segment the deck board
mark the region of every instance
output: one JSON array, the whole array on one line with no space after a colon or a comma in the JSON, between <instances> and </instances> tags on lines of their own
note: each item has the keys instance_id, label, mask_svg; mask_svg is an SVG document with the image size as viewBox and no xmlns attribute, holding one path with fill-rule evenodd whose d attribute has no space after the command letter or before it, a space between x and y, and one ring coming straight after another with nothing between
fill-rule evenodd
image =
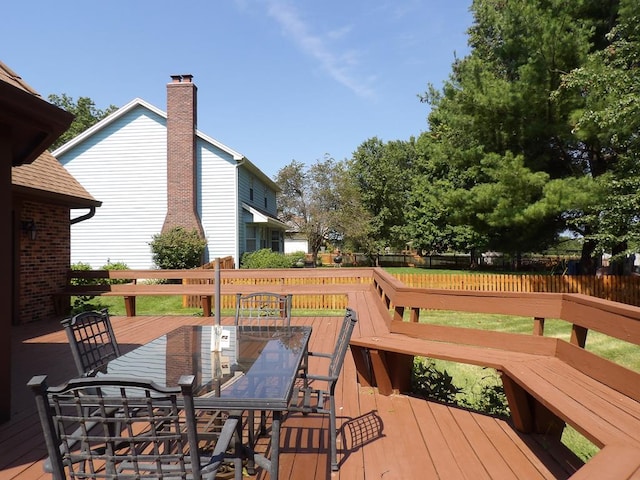
<instances>
[{"instance_id":1,"label":"deck board","mask_svg":"<svg viewBox=\"0 0 640 480\"><path fill-rule=\"evenodd\" d=\"M396 479L419 478L435 479L482 478L568 478L567 471L530 436L519 434L506 421L403 395L380 396L376 388L358 386L353 357L348 353L337 389L338 424L341 428L339 439L340 472L332 473L329 466L327 416L291 414L283 423L280 466L281 478L321 480L327 479L360 480L373 478ZM75 369L64 333L56 321L14 327L12 355L14 368L12 396L12 420L0 426L0 480L26 480L51 478L42 471L44 447L32 395L25 386L33 374L49 374L50 383L60 383L75 375ZM113 326L122 350L126 352L182 324L209 324L213 318L186 317L138 316L133 318L113 317ZM331 352L341 319L337 317L296 317L291 321L295 324L313 324L310 350ZM268 473L258 470L258 475L246 478L264 480L269 479ZM361 326L367 330L366 317L374 312L363 312ZM260 440L261 449L269 449L268 437ZM224 318L222 323L231 324L234 319Z\"/></svg>"}]
</instances>

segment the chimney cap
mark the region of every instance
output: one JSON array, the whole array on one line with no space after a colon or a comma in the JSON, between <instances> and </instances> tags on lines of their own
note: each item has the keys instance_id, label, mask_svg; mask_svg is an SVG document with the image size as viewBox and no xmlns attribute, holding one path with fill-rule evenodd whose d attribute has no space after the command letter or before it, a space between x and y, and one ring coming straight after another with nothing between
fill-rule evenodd
<instances>
[{"instance_id":1,"label":"chimney cap","mask_svg":"<svg viewBox=\"0 0 640 480\"><path fill-rule=\"evenodd\" d=\"M191 74L183 74L179 75L171 75L172 83L192 83L193 75Z\"/></svg>"}]
</instances>

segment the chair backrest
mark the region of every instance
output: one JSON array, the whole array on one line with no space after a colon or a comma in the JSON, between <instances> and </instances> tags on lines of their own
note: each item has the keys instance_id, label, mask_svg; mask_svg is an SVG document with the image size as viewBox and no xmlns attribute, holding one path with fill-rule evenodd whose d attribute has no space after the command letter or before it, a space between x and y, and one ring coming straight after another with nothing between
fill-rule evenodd
<instances>
[{"instance_id":1,"label":"chair backrest","mask_svg":"<svg viewBox=\"0 0 640 480\"><path fill-rule=\"evenodd\" d=\"M178 387L164 388L148 382L103 376L74 379L59 387L46 387L46 376L34 376L28 384L35 396L54 479L77 478L177 478L201 478L200 461L197 453L192 462L188 452L197 452L198 443L193 402L194 376L181 376ZM182 433L186 423L187 439Z\"/></svg>"},{"instance_id":2,"label":"chair backrest","mask_svg":"<svg viewBox=\"0 0 640 480\"><path fill-rule=\"evenodd\" d=\"M120 351L115 337L107 309L100 311L93 311L83 312L72 317L65 319L61 322L66 332L76 366L80 376L93 375L100 370L111 360L120 356Z\"/></svg>"},{"instance_id":3,"label":"chair backrest","mask_svg":"<svg viewBox=\"0 0 640 480\"><path fill-rule=\"evenodd\" d=\"M236 309L235 324L242 326L290 326L292 294L285 295L268 292L260 292L245 295L237 294L236 299Z\"/></svg>"},{"instance_id":4,"label":"chair backrest","mask_svg":"<svg viewBox=\"0 0 640 480\"><path fill-rule=\"evenodd\" d=\"M337 380L348 348L350 339L357 320L357 315L355 311L347 307L343 321L330 362L328 375L333 381Z\"/></svg>"}]
</instances>

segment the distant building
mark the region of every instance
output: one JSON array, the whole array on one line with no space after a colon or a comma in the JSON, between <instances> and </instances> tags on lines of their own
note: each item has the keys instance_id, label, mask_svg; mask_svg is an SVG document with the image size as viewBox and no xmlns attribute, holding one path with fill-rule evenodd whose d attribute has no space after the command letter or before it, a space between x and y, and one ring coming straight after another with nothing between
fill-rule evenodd
<instances>
[{"instance_id":1,"label":"distant building","mask_svg":"<svg viewBox=\"0 0 640 480\"><path fill-rule=\"evenodd\" d=\"M89 263L96 269L109 262L124 262L131 268L150 268L154 267L149 244L155 235L174 226L196 229L208 240L205 262L220 257L232 256L237 267L244 252L267 248L280 252L284 250L285 225L277 219L276 194L279 190L277 185L243 155L197 130L197 88L190 75L174 75L167 87L167 114L140 99L135 99L54 152L63 165L90 191L103 201L103 206L92 220L72 226L71 261Z\"/></svg>"}]
</instances>

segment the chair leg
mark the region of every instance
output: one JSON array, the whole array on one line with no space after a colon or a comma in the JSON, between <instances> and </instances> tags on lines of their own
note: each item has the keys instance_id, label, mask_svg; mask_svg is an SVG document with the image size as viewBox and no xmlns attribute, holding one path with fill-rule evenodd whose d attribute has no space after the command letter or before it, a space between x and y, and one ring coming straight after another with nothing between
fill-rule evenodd
<instances>
[{"instance_id":1,"label":"chair leg","mask_svg":"<svg viewBox=\"0 0 640 480\"><path fill-rule=\"evenodd\" d=\"M339 469L337 459L337 447L336 443L337 439L336 416L335 409L335 402L334 397L332 394L330 397L330 444L331 466L331 471L338 471Z\"/></svg>"},{"instance_id":2,"label":"chair leg","mask_svg":"<svg viewBox=\"0 0 640 480\"><path fill-rule=\"evenodd\" d=\"M265 435L266 433L266 411L262 410L264 411L261 411L261 415L260 424L259 435Z\"/></svg>"}]
</instances>

